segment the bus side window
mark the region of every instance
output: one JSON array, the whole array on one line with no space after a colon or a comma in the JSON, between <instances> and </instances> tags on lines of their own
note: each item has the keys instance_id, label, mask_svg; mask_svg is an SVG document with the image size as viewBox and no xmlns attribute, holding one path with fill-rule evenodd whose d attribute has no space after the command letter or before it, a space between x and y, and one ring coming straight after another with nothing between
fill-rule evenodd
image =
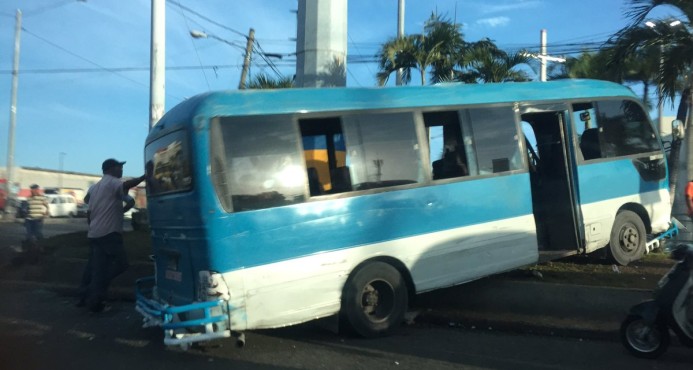
<instances>
[{"instance_id":1,"label":"bus side window","mask_svg":"<svg viewBox=\"0 0 693 370\"><path fill-rule=\"evenodd\" d=\"M318 196L324 194L333 194L351 191L351 183L345 183L350 180L342 175L343 169L349 170L346 166L348 161L345 141L341 121L337 116L329 118L303 119L299 121L303 147L303 154L306 164L310 196Z\"/></svg>"},{"instance_id":2,"label":"bus side window","mask_svg":"<svg viewBox=\"0 0 693 370\"><path fill-rule=\"evenodd\" d=\"M423 114L424 122L427 132L429 148L429 157L431 162L432 176L433 180L444 179L466 176L469 175L466 152L465 151L457 111L449 111L445 112L431 112Z\"/></svg>"},{"instance_id":3,"label":"bus side window","mask_svg":"<svg viewBox=\"0 0 693 370\"><path fill-rule=\"evenodd\" d=\"M470 133L474 144L468 148L473 150L475 163L470 163L471 167L479 172L471 174L483 175L504 172L520 169L524 166L519 144L514 112L512 107L507 107L485 108L473 108L460 111L460 116L465 137Z\"/></svg>"},{"instance_id":4,"label":"bus side window","mask_svg":"<svg viewBox=\"0 0 693 370\"><path fill-rule=\"evenodd\" d=\"M349 173L352 184L354 190L364 190L418 183L424 181L426 177L422 169L421 156L413 111L400 113L367 113L353 114L342 116L347 150L349 154Z\"/></svg>"}]
</instances>

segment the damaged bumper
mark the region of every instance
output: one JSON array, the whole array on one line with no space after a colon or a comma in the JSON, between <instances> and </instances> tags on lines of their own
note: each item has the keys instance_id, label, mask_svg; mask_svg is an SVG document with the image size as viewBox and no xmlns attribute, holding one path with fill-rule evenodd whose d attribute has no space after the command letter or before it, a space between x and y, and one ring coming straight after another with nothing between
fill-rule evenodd
<instances>
[{"instance_id":1,"label":"damaged bumper","mask_svg":"<svg viewBox=\"0 0 693 370\"><path fill-rule=\"evenodd\" d=\"M214 339L231 337L231 330L229 320L229 314L230 308L227 300L221 299L199 302L177 306L172 306L157 300L154 294L155 280L153 276L136 280L136 310L145 317L143 327L160 326L164 331L164 344L169 345L184 345L196 342L205 341Z\"/></svg>"}]
</instances>

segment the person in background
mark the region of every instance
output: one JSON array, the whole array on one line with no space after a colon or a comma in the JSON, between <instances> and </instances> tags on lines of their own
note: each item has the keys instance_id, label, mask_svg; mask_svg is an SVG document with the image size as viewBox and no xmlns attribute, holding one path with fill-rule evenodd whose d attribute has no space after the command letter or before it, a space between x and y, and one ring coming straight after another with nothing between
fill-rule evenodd
<instances>
[{"instance_id":1,"label":"person in background","mask_svg":"<svg viewBox=\"0 0 693 370\"><path fill-rule=\"evenodd\" d=\"M80 296L77 306L87 306L90 311L96 313L106 311L110 308L105 304L106 295L111 281L126 270L129 266L123 243L123 213L130 209L134 204L134 200L127 195L130 188L134 187L144 180L145 175L122 182L123 167L124 163L111 158L106 160L102 164L103 178L90 188L84 200L90 206L87 217L88 225L88 236L90 248L90 256L84 271L79 291Z\"/></svg>"},{"instance_id":2,"label":"person in background","mask_svg":"<svg viewBox=\"0 0 693 370\"><path fill-rule=\"evenodd\" d=\"M27 241L35 242L44 238L42 232L44 219L49 213L48 203L46 197L41 192L39 185L35 184L30 186L31 196L27 199L28 209L25 220L26 238Z\"/></svg>"},{"instance_id":3,"label":"person in background","mask_svg":"<svg viewBox=\"0 0 693 370\"><path fill-rule=\"evenodd\" d=\"M685 189L685 195L688 214L689 218L693 219L693 179L691 179L687 184L687 185Z\"/></svg>"}]
</instances>

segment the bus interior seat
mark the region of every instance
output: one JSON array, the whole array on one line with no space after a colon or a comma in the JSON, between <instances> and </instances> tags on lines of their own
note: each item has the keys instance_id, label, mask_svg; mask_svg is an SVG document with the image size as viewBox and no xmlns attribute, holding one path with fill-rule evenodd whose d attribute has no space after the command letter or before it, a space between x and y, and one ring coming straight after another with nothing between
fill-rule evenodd
<instances>
[{"instance_id":1,"label":"bus interior seat","mask_svg":"<svg viewBox=\"0 0 693 370\"><path fill-rule=\"evenodd\" d=\"M314 167L309 167L307 170L308 179L310 194L312 196L321 195L324 193L322 185L319 179L319 175L317 169Z\"/></svg>"},{"instance_id":2,"label":"bus interior seat","mask_svg":"<svg viewBox=\"0 0 693 370\"><path fill-rule=\"evenodd\" d=\"M580 141L580 148L582 152L584 159L587 160L601 158L601 152L599 142L599 133L598 128L591 128L585 130L582 135Z\"/></svg>"},{"instance_id":3,"label":"bus interior seat","mask_svg":"<svg viewBox=\"0 0 693 370\"><path fill-rule=\"evenodd\" d=\"M350 177L349 166L341 166L343 167L338 167L331 170L330 174L332 182L332 193L339 193L353 190L352 189L351 179Z\"/></svg>"}]
</instances>

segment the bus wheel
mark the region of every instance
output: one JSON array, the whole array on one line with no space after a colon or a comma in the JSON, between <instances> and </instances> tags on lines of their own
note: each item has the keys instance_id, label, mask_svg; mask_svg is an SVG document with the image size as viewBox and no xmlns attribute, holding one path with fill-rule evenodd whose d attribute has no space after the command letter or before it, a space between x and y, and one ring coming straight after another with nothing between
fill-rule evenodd
<instances>
[{"instance_id":1,"label":"bus wheel","mask_svg":"<svg viewBox=\"0 0 693 370\"><path fill-rule=\"evenodd\" d=\"M610 257L617 264L624 266L633 261L640 259L643 255L645 250L646 238L645 228L643 222L637 214L628 210L617 213L610 237L609 250Z\"/></svg>"},{"instance_id":2,"label":"bus wheel","mask_svg":"<svg viewBox=\"0 0 693 370\"><path fill-rule=\"evenodd\" d=\"M381 336L387 334L401 323L408 306L408 293L403 279L399 271L387 263L379 262L372 262L357 270L348 280L343 291L342 304L342 312L350 327L358 334L366 338Z\"/></svg>"}]
</instances>

